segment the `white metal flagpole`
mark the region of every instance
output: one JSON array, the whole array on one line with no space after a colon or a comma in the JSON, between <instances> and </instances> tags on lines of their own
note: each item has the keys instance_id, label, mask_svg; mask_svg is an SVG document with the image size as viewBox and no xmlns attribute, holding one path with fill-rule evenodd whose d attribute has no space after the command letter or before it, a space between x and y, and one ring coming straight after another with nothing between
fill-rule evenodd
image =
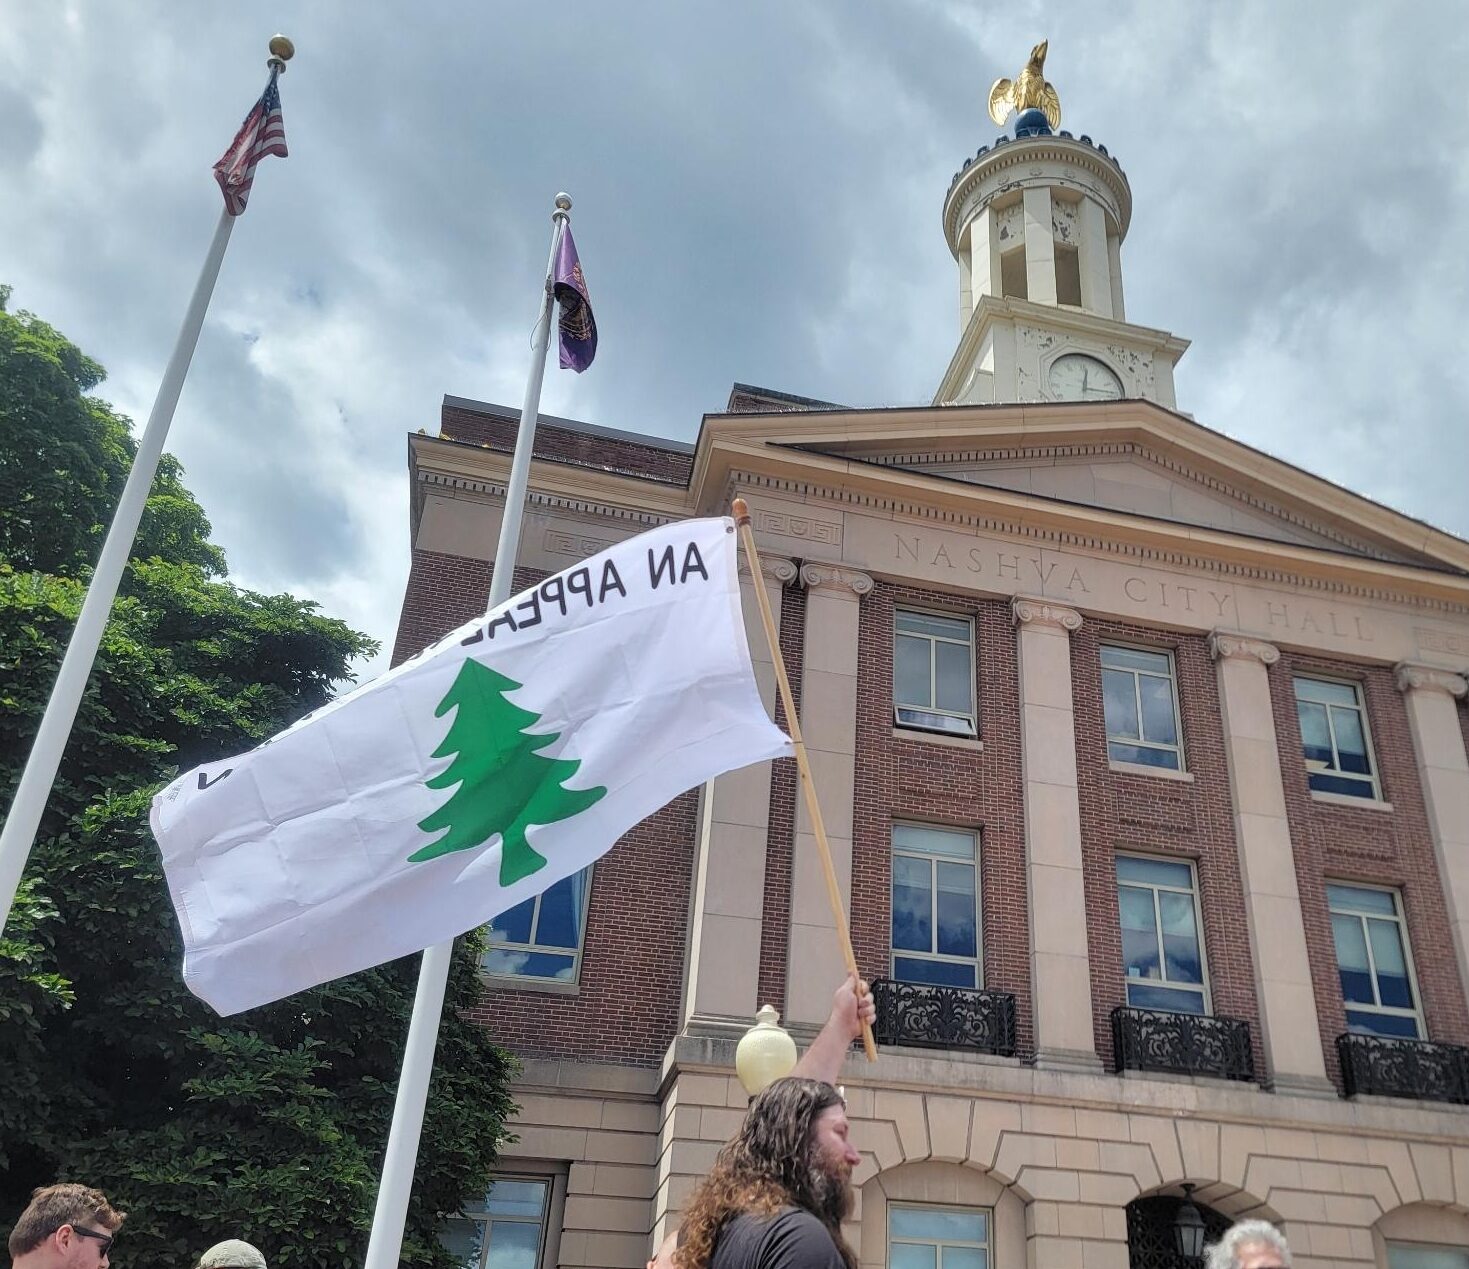
<instances>
[{"instance_id":1,"label":"white metal flagpole","mask_svg":"<svg viewBox=\"0 0 1469 1269\"><path fill-rule=\"evenodd\" d=\"M213 292L239 207L232 215L227 201L218 223L147 422L56 681L0 835L0 932L5 927L90 674L154 479L167 434ZM271 88L295 51L291 40L278 34L270 40ZM281 148L263 152L285 154L282 133ZM260 154L252 154L251 171Z\"/></svg>"},{"instance_id":2,"label":"white metal flagpole","mask_svg":"<svg viewBox=\"0 0 1469 1269\"><path fill-rule=\"evenodd\" d=\"M397 1269L410 1198L438 1032L452 956L452 939L424 950L368 1247L363 1269ZM511 596L548 344L553 303L553 270L572 201L566 193L558 193L555 203L553 235L539 317L532 340L532 361L524 395L487 608L493 608Z\"/></svg>"},{"instance_id":3,"label":"white metal flagpole","mask_svg":"<svg viewBox=\"0 0 1469 1269\"><path fill-rule=\"evenodd\" d=\"M235 220L223 209L156 397L64 658L0 837L0 931L4 927L65 749L131 549Z\"/></svg>"}]
</instances>

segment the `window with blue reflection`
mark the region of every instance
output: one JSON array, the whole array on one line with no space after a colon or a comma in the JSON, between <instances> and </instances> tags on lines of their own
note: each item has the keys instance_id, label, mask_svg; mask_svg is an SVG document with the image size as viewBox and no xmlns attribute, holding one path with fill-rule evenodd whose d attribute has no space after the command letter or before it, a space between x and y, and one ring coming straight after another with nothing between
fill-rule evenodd
<instances>
[{"instance_id":1,"label":"window with blue reflection","mask_svg":"<svg viewBox=\"0 0 1469 1269\"><path fill-rule=\"evenodd\" d=\"M440 1241L462 1269L537 1269L545 1237L551 1184L549 1178L504 1178L493 1181L482 1203L472 1205L460 1216L449 1220Z\"/></svg>"},{"instance_id":2,"label":"window with blue reflection","mask_svg":"<svg viewBox=\"0 0 1469 1269\"><path fill-rule=\"evenodd\" d=\"M1137 1008L1203 1014L1210 1012L1193 866L1189 863L1150 857L1119 855L1116 861L1121 944L1128 1005Z\"/></svg>"},{"instance_id":3,"label":"window with blue reflection","mask_svg":"<svg viewBox=\"0 0 1469 1269\"><path fill-rule=\"evenodd\" d=\"M1104 712L1109 758L1113 761L1183 770L1174 663L1171 652L1104 644L1100 649Z\"/></svg>"},{"instance_id":4,"label":"window with blue reflection","mask_svg":"<svg viewBox=\"0 0 1469 1269\"><path fill-rule=\"evenodd\" d=\"M481 963L486 972L496 975L574 983L578 976L592 866L559 881L542 893L495 917L487 929L489 945Z\"/></svg>"},{"instance_id":5,"label":"window with blue reflection","mask_svg":"<svg viewBox=\"0 0 1469 1269\"><path fill-rule=\"evenodd\" d=\"M1388 1269L1469 1269L1469 1250L1461 1247L1437 1246L1414 1243L1390 1243L1386 1244Z\"/></svg>"},{"instance_id":6,"label":"window with blue reflection","mask_svg":"<svg viewBox=\"0 0 1469 1269\"><path fill-rule=\"evenodd\" d=\"M1293 681L1309 787L1316 791L1372 799L1380 799L1380 790L1374 770L1365 712L1359 684L1296 676Z\"/></svg>"},{"instance_id":7,"label":"window with blue reflection","mask_svg":"<svg viewBox=\"0 0 1469 1269\"><path fill-rule=\"evenodd\" d=\"M1421 1039L1422 1030L1399 894L1391 890L1335 883L1326 885L1340 981L1349 1031L1358 1033Z\"/></svg>"},{"instance_id":8,"label":"window with blue reflection","mask_svg":"<svg viewBox=\"0 0 1469 1269\"><path fill-rule=\"evenodd\" d=\"M888 1207L888 1264L891 1269L989 1269L991 1252L991 1213L984 1209L907 1206L892 1204Z\"/></svg>"},{"instance_id":9,"label":"window with blue reflection","mask_svg":"<svg viewBox=\"0 0 1469 1269\"><path fill-rule=\"evenodd\" d=\"M975 988L981 986L977 843L974 832L895 823L892 832L892 947L893 975L898 981Z\"/></svg>"}]
</instances>

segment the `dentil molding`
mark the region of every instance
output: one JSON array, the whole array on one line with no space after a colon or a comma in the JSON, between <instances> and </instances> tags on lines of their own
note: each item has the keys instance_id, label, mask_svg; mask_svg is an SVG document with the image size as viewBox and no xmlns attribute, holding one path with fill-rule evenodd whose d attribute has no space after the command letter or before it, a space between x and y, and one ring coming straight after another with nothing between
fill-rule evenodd
<instances>
[{"instance_id":1,"label":"dentil molding","mask_svg":"<svg viewBox=\"0 0 1469 1269\"><path fill-rule=\"evenodd\" d=\"M1055 627L1067 632L1073 632L1081 627L1083 620L1081 615L1077 610L1047 600L1016 597L1012 601L1012 619L1017 624Z\"/></svg>"},{"instance_id":2,"label":"dentil molding","mask_svg":"<svg viewBox=\"0 0 1469 1269\"><path fill-rule=\"evenodd\" d=\"M825 589L852 593L859 597L869 594L874 590L874 580L869 574L860 571L822 563L805 563L800 568L800 583L808 590Z\"/></svg>"},{"instance_id":3,"label":"dentil molding","mask_svg":"<svg viewBox=\"0 0 1469 1269\"><path fill-rule=\"evenodd\" d=\"M1278 662L1281 653L1276 646L1266 641L1235 633L1215 631L1208 637L1208 645L1211 657L1216 660L1235 659L1256 660L1267 667Z\"/></svg>"},{"instance_id":4,"label":"dentil molding","mask_svg":"<svg viewBox=\"0 0 1469 1269\"><path fill-rule=\"evenodd\" d=\"M1442 691L1456 698L1464 696L1469 689L1469 681L1462 675L1446 670L1416 663L1404 662L1396 665L1394 677L1398 689L1405 693L1416 690L1431 690Z\"/></svg>"}]
</instances>

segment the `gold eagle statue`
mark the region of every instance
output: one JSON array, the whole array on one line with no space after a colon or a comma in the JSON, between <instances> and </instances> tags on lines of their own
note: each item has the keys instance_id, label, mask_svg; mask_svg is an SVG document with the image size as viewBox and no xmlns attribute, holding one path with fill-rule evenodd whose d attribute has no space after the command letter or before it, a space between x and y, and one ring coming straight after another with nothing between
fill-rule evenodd
<instances>
[{"instance_id":1,"label":"gold eagle statue","mask_svg":"<svg viewBox=\"0 0 1469 1269\"><path fill-rule=\"evenodd\" d=\"M1003 125L1012 110L1018 112L1033 108L1040 108L1052 130L1059 128L1061 113L1058 94L1052 85L1044 79L1043 68L1049 41L1044 40L1033 48L1028 62L1015 80L1004 78L996 80L989 95L989 114L996 124Z\"/></svg>"}]
</instances>

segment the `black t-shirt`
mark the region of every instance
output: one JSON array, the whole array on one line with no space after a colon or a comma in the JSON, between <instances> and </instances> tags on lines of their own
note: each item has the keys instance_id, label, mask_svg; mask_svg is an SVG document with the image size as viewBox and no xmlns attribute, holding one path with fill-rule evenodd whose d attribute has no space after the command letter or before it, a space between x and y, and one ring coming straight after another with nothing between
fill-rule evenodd
<instances>
[{"instance_id":1,"label":"black t-shirt","mask_svg":"<svg viewBox=\"0 0 1469 1269\"><path fill-rule=\"evenodd\" d=\"M744 1213L730 1220L720 1233L711 1262L711 1269L845 1269L845 1264L829 1232L811 1213L799 1208L786 1208L771 1218Z\"/></svg>"}]
</instances>

